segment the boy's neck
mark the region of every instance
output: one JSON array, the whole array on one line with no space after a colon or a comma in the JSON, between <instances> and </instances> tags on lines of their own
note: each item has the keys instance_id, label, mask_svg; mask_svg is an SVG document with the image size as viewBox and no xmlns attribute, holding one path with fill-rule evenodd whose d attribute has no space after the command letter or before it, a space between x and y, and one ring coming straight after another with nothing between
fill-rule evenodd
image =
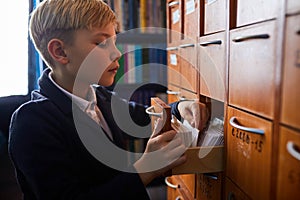
<instances>
[{"instance_id":1,"label":"boy's neck","mask_svg":"<svg viewBox=\"0 0 300 200\"><path fill-rule=\"evenodd\" d=\"M55 82L57 84L68 92L73 94L84 99L87 99L87 95L89 90L90 85L87 84L77 80L76 83L76 87L74 87L75 83L75 80L73 79L69 79L69 77L63 76L63 77L56 74L52 72L50 75Z\"/></svg>"}]
</instances>

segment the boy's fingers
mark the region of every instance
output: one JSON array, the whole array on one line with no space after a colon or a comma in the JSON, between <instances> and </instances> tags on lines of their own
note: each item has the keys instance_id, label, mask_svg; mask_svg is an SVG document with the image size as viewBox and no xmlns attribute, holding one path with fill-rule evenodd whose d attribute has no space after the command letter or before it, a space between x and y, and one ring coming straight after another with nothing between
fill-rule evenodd
<instances>
[{"instance_id":1,"label":"boy's fingers","mask_svg":"<svg viewBox=\"0 0 300 200\"><path fill-rule=\"evenodd\" d=\"M152 133L151 138L156 137L159 133L163 126L163 120L162 119L158 119L155 121L154 128L154 129Z\"/></svg>"},{"instance_id":2,"label":"boy's fingers","mask_svg":"<svg viewBox=\"0 0 300 200\"><path fill-rule=\"evenodd\" d=\"M177 132L174 130L169 130L171 131L167 131L161 134L160 133L160 137L159 135L161 141L168 142L169 142L176 136Z\"/></svg>"}]
</instances>

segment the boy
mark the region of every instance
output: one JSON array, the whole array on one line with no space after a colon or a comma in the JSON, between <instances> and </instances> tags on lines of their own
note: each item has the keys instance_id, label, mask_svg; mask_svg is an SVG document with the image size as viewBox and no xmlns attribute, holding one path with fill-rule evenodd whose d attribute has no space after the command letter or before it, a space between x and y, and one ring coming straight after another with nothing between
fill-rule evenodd
<instances>
[{"instance_id":1,"label":"boy","mask_svg":"<svg viewBox=\"0 0 300 200\"><path fill-rule=\"evenodd\" d=\"M40 90L32 92L32 100L26 103L16 110L12 118L10 130L9 149L10 155L16 169L18 181L21 187L25 199L115 199L149 199L145 186L155 178L162 175L175 166L182 164L186 159L184 155L185 148L179 137L175 137L175 131L169 131L158 135L154 132L148 141L145 152L136 162L124 168L124 138L130 136L122 130L117 122L122 122L124 110L129 108L130 115L138 125L143 126L150 123L149 116L145 114L145 107L116 98L114 94L106 90L104 86L111 86L119 66L118 61L121 55L115 46L117 22L114 14L110 8L100 0L44 0L32 14L30 24L30 35L36 48L49 68L44 71L39 81ZM200 112L192 102L182 102L172 105L173 113L179 118L185 114L185 110L193 112L197 117Z\"/></svg>"}]
</instances>

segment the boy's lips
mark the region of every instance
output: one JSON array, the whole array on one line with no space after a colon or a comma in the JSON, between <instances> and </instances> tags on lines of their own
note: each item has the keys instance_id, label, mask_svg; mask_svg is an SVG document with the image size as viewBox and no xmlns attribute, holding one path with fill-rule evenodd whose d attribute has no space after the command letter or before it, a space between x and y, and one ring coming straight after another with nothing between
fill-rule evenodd
<instances>
[{"instance_id":1,"label":"boy's lips","mask_svg":"<svg viewBox=\"0 0 300 200\"><path fill-rule=\"evenodd\" d=\"M116 72L119 68L120 67L115 67L108 70L110 72Z\"/></svg>"}]
</instances>

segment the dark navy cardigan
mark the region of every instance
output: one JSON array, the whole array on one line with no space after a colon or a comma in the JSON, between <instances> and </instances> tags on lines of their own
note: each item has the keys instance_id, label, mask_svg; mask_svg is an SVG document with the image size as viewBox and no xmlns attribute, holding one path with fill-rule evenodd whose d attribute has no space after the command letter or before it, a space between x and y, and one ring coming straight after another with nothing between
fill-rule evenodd
<instances>
[{"instance_id":1,"label":"dark navy cardigan","mask_svg":"<svg viewBox=\"0 0 300 200\"><path fill-rule=\"evenodd\" d=\"M17 109L14 113L11 121L9 141L9 153L16 170L17 179L24 195L24 200L38 200L80 199L84 200L93 199L149 199L147 192L137 173L124 172L111 168L97 160L85 147L79 137L77 131L73 118L74 108L80 115L79 123L91 132L92 132L100 127L78 108L72 106L72 101L61 91L54 85L48 77L50 70L46 69L39 81L40 90L32 92L32 99ZM99 86L96 92L97 99L97 103L101 110L112 131L115 144L121 148L125 148L124 137L130 137L119 128L116 121L120 124L122 116L118 119L113 118L110 104L111 96L115 94ZM120 110L128 109L129 105L130 114L135 122L142 126L149 126L150 118L145 112L145 106L126 101L120 99L117 105ZM177 103L171 105L173 114L180 118L177 108ZM149 128L149 137L152 131Z\"/></svg>"}]
</instances>

